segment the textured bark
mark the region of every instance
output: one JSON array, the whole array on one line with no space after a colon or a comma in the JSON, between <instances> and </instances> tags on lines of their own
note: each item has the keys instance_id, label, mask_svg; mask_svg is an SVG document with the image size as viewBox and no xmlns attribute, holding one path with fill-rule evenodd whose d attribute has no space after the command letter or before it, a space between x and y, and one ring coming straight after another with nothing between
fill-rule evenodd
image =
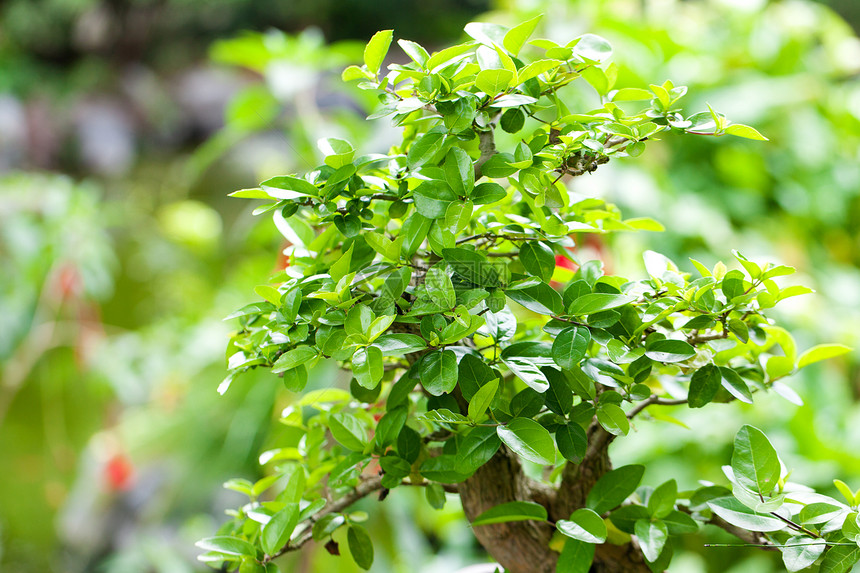
<instances>
[{"instance_id":1,"label":"textured bark","mask_svg":"<svg viewBox=\"0 0 860 573\"><path fill-rule=\"evenodd\" d=\"M524 473L517 457L503 446L497 454L459 487L460 498L466 515L470 521L493 506L513 501L533 501L547 508L550 522L569 518L573 511L584 506L588 493L599 478L612 468L607 450L612 437L596 424L589 429L589 449L581 465L569 464L563 472L561 486L556 490L529 478ZM554 530L549 524L532 521L521 521L480 526L473 528L477 539L493 558L511 573L555 573L558 555L548 547ZM591 573L651 573L638 547L635 542L622 545L603 544L597 546Z\"/></svg>"},{"instance_id":2,"label":"textured bark","mask_svg":"<svg viewBox=\"0 0 860 573\"><path fill-rule=\"evenodd\" d=\"M513 501L535 501L545 504L551 501L552 490L525 476L517 457L503 446L497 454L471 477L460 485L460 495L465 514L470 521L493 506ZM553 529L549 524L532 521L513 522L478 526L473 530L479 541L492 556L511 573L554 573L558 555L548 548Z\"/></svg>"}]
</instances>

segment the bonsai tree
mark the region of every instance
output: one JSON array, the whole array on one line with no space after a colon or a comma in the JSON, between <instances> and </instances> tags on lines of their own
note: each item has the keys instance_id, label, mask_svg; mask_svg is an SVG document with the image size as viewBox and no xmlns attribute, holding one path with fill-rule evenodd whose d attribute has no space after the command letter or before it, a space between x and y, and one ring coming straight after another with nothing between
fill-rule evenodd
<instances>
[{"instance_id":1,"label":"bonsai tree","mask_svg":"<svg viewBox=\"0 0 860 573\"><path fill-rule=\"evenodd\" d=\"M845 351L840 345L817 346L798 357L792 337L764 315L781 300L810 291L797 285L782 289L773 279L794 271L789 267L756 264L735 252L738 269L708 268L693 259L688 273L659 253L643 253L648 276L638 280L607 274L601 261L582 259L575 238L621 231L662 229L653 219L625 219L614 205L577 194L575 180L613 159L640 156L649 142L666 133L765 139L752 127L732 123L712 109L685 117L679 103L686 90L671 83L616 89L608 41L588 33L563 44L531 37L539 18L511 28L476 22L464 28L471 40L431 54L415 42L397 41L411 62L382 69L393 31L377 32L364 50L364 66L346 68L342 77L378 94L380 106L368 119L392 118L403 138L385 154L361 155L344 139L320 140L325 163L307 174L275 177L233 196L268 200L256 213L270 212L288 241L288 266L274 284L256 288L261 299L230 315L241 324L228 347L230 373L218 390L224 393L237 375L252 368L269 367L291 392L302 393L314 364L330 359L352 374L348 389L332 386L302 394L280 420L302 434L299 444L265 453L270 475L256 483L235 479L227 485L249 497L215 536L201 541L204 562L242 571L277 571L274 559L316 540L339 552L331 533L346 527L348 549L359 566L369 569L374 556L370 536L348 508L359 499L401 487L423 487L429 504L441 508L448 494L457 494L478 541L510 573L664 570L672 558L672 539L711 522L750 543L781 548L792 571L829 557L846 567L859 558L856 493L845 504L808 493L795 495L776 454L764 434L752 427L741 428L728 476L734 489L715 486L680 493L676 481L643 486L641 464L613 468L608 446L648 419L652 405L702 408L713 402L752 402L756 393L773 391L793 400L796 395L780 380L804 365ZM581 86L596 92L600 107L588 109Z\"/></svg>"}]
</instances>

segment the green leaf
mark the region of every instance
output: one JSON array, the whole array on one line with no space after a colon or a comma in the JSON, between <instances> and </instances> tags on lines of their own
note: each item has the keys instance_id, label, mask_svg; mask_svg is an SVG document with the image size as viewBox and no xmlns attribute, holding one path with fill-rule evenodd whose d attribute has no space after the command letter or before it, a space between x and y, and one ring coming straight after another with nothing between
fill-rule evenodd
<instances>
[{"instance_id":1,"label":"green leaf","mask_svg":"<svg viewBox=\"0 0 860 573\"><path fill-rule=\"evenodd\" d=\"M612 52L611 44L605 39L597 35L588 33L580 36L579 40L574 47L574 53L584 59L599 62L611 56Z\"/></svg>"},{"instance_id":2,"label":"green leaf","mask_svg":"<svg viewBox=\"0 0 860 573\"><path fill-rule=\"evenodd\" d=\"M594 558L595 550L595 544L588 543L571 538L567 538L557 563L556 573L588 573L591 567Z\"/></svg>"},{"instance_id":3,"label":"green leaf","mask_svg":"<svg viewBox=\"0 0 860 573\"><path fill-rule=\"evenodd\" d=\"M529 274L541 278L544 282L548 282L552 276L556 266L554 252L542 242L538 241L527 241L520 247L519 256L521 262Z\"/></svg>"},{"instance_id":4,"label":"green leaf","mask_svg":"<svg viewBox=\"0 0 860 573\"><path fill-rule=\"evenodd\" d=\"M423 216L419 213L415 212L407 218L401 230L401 236L404 237L403 248L403 255L410 256L418 250L425 239L431 227L433 220Z\"/></svg>"},{"instance_id":5,"label":"green leaf","mask_svg":"<svg viewBox=\"0 0 860 573\"><path fill-rule=\"evenodd\" d=\"M556 529L560 532L568 537L589 543L599 544L605 542L607 535L607 528L604 521L597 513L590 509L586 508L580 508L571 515L570 520L559 520L556 524Z\"/></svg>"},{"instance_id":6,"label":"green leaf","mask_svg":"<svg viewBox=\"0 0 860 573\"><path fill-rule=\"evenodd\" d=\"M434 302L444 309L453 309L456 305L456 297L452 281L448 274L438 266L434 266L428 270L425 276L425 286L427 293Z\"/></svg>"},{"instance_id":7,"label":"green leaf","mask_svg":"<svg viewBox=\"0 0 860 573\"><path fill-rule=\"evenodd\" d=\"M445 177L448 184L455 193L461 197L469 194L473 189L475 182L474 166L472 160L464 150L458 147L452 147L446 156L444 164Z\"/></svg>"},{"instance_id":8,"label":"green leaf","mask_svg":"<svg viewBox=\"0 0 860 573\"><path fill-rule=\"evenodd\" d=\"M834 479L833 483L837 489L843 496L845 498L848 505L855 505L855 498L854 494L849 486L843 481L838 479Z\"/></svg>"},{"instance_id":9,"label":"green leaf","mask_svg":"<svg viewBox=\"0 0 860 573\"><path fill-rule=\"evenodd\" d=\"M723 387L733 396L740 401L751 404L753 402L751 393L748 385L736 371L728 367L719 367L722 378Z\"/></svg>"},{"instance_id":10,"label":"green leaf","mask_svg":"<svg viewBox=\"0 0 860 573\"><path fill-rule=\"evenodd\" d=\"M610 403L603 403L598 407L597 414L597 419L601 426L608 432L614 435L626 435L630 430L629 421L625 412L620 406Z\"/></svg>"},{"instance_id":11,"label":"green leaf","mask_svg":"<svg viewBox=\"0 0 860 573\"><path fill-rule=\"evenodd\" d=\"M355 155L355 150L348 141L336 138L323 138L318 141L318 147L325 156L324 160L327 165L336 169L343 167L351 163Z\"/></svg>"},{"instance_id":12,"label":"green leaf","mask_svg":"<svg viewBox=\"0 0 860 573\"><path fill-rule=\"evenodd\" d=\"M393 34L393 30L384 30L375 33L366 46L364 52L364 62L367 67L374 75L378 74L380 68L389 49Z\"/></svg>"},{"instance_id":13,"label":"green leaf","mask_svg":"<svg viewBox=\"0 0 860 573\"><path fill-rule=\"evenodd\" d=\"M466 474L470 474L489 461L499 448L501 444L501 442L494 427L476 427L470 431L460 444L457 453L457 462L456 469Z\"/></svg>"},{"instance_id":14,"label":"green leaf","mask_svg":"<svg viewBox=\"0 0 860 573\"><path fill-rule=\"evenodd\" d=\"M353 523L349 525L347 533L348 546L351 554L354 560L358 566L365 570L369 570L373 563L374 557L374 551L372 541L366 529L360 525Z\"/></svg>"},{"instance_id":15,"label":"green leaf","mask_svg":"<svg viewBox=\"0 0 860 573\"><path fill-rule=\"evenodd\" d=\"M686 513L677 510L673 510L662 519L666 524L670 535L682 535L699 532L699 523Z\"/></svg>"},{"instance_id":16,"label":"green leaf","mask_svg":"<svg viewBox=\"0 0 860 573\"><path fill-rule=\"evenodd\" d=\"M447 248L442 250L442 256L451 266L455 273L467 280L479 286L495 287L500 285L498 272L494 266L482 254L463 248Z\"/></svg>"},{"instance_id":17,"label":"green leaf","mask_svg":"<svg viewBox=\"0 0 860 573\"><path fill-rule=\"evenodd\" d=\"M546 392L549 387L549 383L545 375L533 360L526 358L509 357L503 359L504 364L518 377L531 388L540 393Z\"/></svg>"},{"instance_id":18,"label":"green leaf","mask_svg":"<svg viewBox=\"0 0 860 573\"><path fill-rule=\"evenodd\" d=\"M255 557L257 553L255 548L252 544L245 540L240 538L229 536L217 536L202 539L194 544L205 551L212 551L226 555Z\"/></svg>"},{"instance_id":19,"label":"green leaf","mask_svg":"<svg viewBox=\"0 0 860 573\"><path fill-rule=\"evenodd\" d=\"M437 219L444 218L450 205L454 202L458 201L458 197L450 187L445 182L436 180L429 180L421 183L413 192L413 196L417 212L429 219Z\"/></svg>"},{"instance_id":20,"label":"green leaf","mask_svg":"<svg viewBox=\"0 0 860 573\"><path fill-rule=\"evenodd\" d=\"M329 274L334 281L338 281L349 273L350 268L352 261L352 255L355 244L355 242L353 242L337 261L329 267Z\"/></svg>"},{"instance_id":21,"label":"green leaf","mask_svg":"<svg viewBox=\"0 0 860 573\"><path fill-rule=\"evenodd\" d=\"M409 149L407 155L407 164L410 169L415 169L430 161L437 154L444 148L446 137L445 131L431 131L426 133L416 140Z\"/></svg>"},{"instance_id":22,"label":"green leaf","mask_svg":"<svg viewBox=\"0 0 860 573\"><path fill-rule=\"evenodd\" d=\"M377 347L372 345L367 347L357 349L352 358L353 374L360 385L365 388L372 389L376 387L382 379L384 371L383 356L382 351Z\"/></svg>"},{"instance_id":23,"label":"green leaf","mask_svg":"<svg viewBox=\"0 0 860 573\"><path fill-rule=\"evenodd\" d=\"M290 537L298 522L299 512L299 507L298 503L286 503L283 509L274 514L271 518L262 528L260 540L263 549L269 556L275 553L289 542Z\"/></svg>"},{"instance_id":24,"label":"green leaf","mask_svg":"<svg viewBox=\"0 0 860 573\"><path fill-rule=\"evenodd\" d=\"M854 546L839 545L831 547L826 552L819 569L819 573L847 573L860 559L860 547Z\"/></svg>"},{"instance_id":25,"label":"green leaf","mask_svg":"<svg viewBox=\"0 0 860 573\"><path fill-rule=\"evenodd\" d=\"M420 45L414 42L400 38L397 43L409 57L423 68L429 59L429 55L426 50Z\"/></svg>"},{"instance_id":26,"label":"green leaf","mask_svg":"<svg viewBox=\"0 0 860 573\"><path fill-rule=\"evenodd\" d=\"M366 446L367 436L366 430L359 420L351 414L347 413L336 413L329 416L329 428L336 441L348 449L359 452L363 452Z\"/></svg>"},{"instance_id":27,"label":"green leaf","mask_svg":"<svg viewBox=\"0 0 860 573\"><path fill-rule=\"evenodd\" d=\"M664 547L668 537L668 531L666 525L661 521L638 520L635 524L635 534L639 541L639 544L645 557L648 561L653 562L657 560Z\"/></svg>"},{"instance_id":28,"label":"green leaf","mask_svg":"<svg viewBox=\"0 0 860 573\"><path fill-rule=\"evenodd\" d=\"M406 333L395 333L391 334L385 334L376 339L373 346L378 347L381 351L383 356L400 356L414 352L420 351L426 349L426 342L420 336Z\"/></svg>"},{"instance_id":29,"label":"green leaf","mask_svg":"<svg viewBox=\"0 0 860 573\"><path fill-rule=\"evenodd\" d=\"M735 437L731 466L739 483L752 491L765 495L769 495L777 484L780 476L780 463L775 449L761 430L749 425L744 425Z\"/></svg>"},{"instance_id":30,"label":"green leaf","mask_svg":"<svg viewBox=\"0 0 860 573\"><path fill-rule=\"evenodd\" d=\"M485 93L491 96L495 96L504 91L509 87L511 82L514 78L514 72L504 69L489 69L478 72L475 82L476 87Z\"/></svg>"},{"instance_id":31,"label":"green leaf","mask_svg":"<svg viewBox=\"0 0 860 573\"><path fill-rule=\"evenodd\" d=\"M514 27L505 34L503 41L503 46L512 56L516 57L520 50L531 35L544 15L540 15Z\"/></svg>"},{"instance_id":32,"label":"green leaf","mask_svg":"<svg viewBox=\"0 0 860 573\"><path fill-rule=\"evenodd\" d=\"M508 297L520 304L529 310L538 314L549 315L560 314L563 310L563 304L561 296L558 292L546 283L541 283L522 289L510 289L505 291Z\"/></svg>"},{"instance_id":33,"label":"green leaf","mask_svg":"<svg viewBox=\"0 0 860 573\"><path fill-rule=\"evenodd\" d=\"M542 368L541 370L550 386L544 394L544 399L547 406L551 411L561 416L567 416L570 412L573 405L573 393L567 381L567 377L561 372L551 367L547 366Z\"/></svg>"},{"instance_id":34,"label":"green leaf","mask_svg":"<svg viewBox=\"0 0 860 573\"><path fill-rule=\"evenodd\" d=\"M588 494L586 501L586 506L601 514L618 506L630 495L636 490L642 478L645 468L641 465L627 465L608 472L601 477Z\"/></svg>"},{"instance_id":35,"label":"green leaf","mask_svg":"<svg viewBox=\"0 0 860 573\"><path fill-rule=\"evenodd\" d=\"M450 350L444 350L442 351L436 351L426 355L422 360L419 371L419 376L422 386L431 394L437 396L451 392L457 384L457 378L458 372L456 355Z\"/></svg>"},{"instance_id":36,"label":"green leaf","mask_svg":"<svg viewBox=\"0 0 860 573\"><path fill-rule=\"evenodd\" d=\"M652 99L653 95L649 90L638 88L620 88L622 89L616 90L612 98L612 101L643 101Z\"/></svg>"},{"instance_id":37,"label":"green leaf","mask_svg":"<svg viewBox=\"0 0 860 573\"><path fill-rule=\"evenodd\" d=\"M802 368L810 364L838 356L851 352L851 348L840 344L821 344L813 347L801 354L797 362L797 369Z\"/></svg>"},{"instance_id":38,"label":"green leaf","mask_svg":"<svg viewBox=\"0 0 860 573\"><path fill-rule=\"evenodd\" d=\"M471 522L473 527L490 524L530 520L543 521L547 521L547 511L545 507L537 503L524 501L515 501L497 505L482 513Z\"/></svg>"},{"instance_id":39,"label":"green leaf","mask_svg":"<svg viewBox=\"0 0 860 573\"><path fill-rule=\"evenodd\" d=\"M560 426L556 431L556 441L559 450L563 457L571 462L578 463L582 461L587 449L587 437L583 428L577 423L570 422Z\"/></svg>"},{"instance_id":40,"label":"green leaf","mask_svg":"<svg viewBox=\"0 0 860 573\"><path fill-rule=\"evenodd\" d=\"M313 184L303 179L289 176L278 176L269 179L261 183L263 190L271 197L278 199L291 199L304 198L308 196L317 196L320 190Z\"/></svg>"},{"instance_id":41,"label":"green leaf","mask_svg":"<svg viewBox=\"0 0 860 573\"><path fill-rule=\"evenodd\" d=\"M314 522L312 530L312 538L316 541L320 541L331 535L336 530L346 522L345 517L339 513L330 513L321 517L318 521Z\"/></svg>"},{"instance_id":42,"label":"green leaf","mask_svg":"<svg viewBox=\"0 0 860 573\"><path fill-rule=\"evenodd\" d=\"M387 259L397 262L400 257L402 241L398 242L390 240L381 233L371 232L363 233L363 236L370 247Z\"/></svg>"},{"instance_id":43,"label":"green leaf","mask_svg":"<svg viewBox=\"0 0 860 573\"><path fill-rule=\"evenodd\" d=\"M374 439L378 447L384 450L387 446L396 442L399 435L405 424L408 414L408 407L400 405L393 408L380 418L375 431Z\"/></svg>"},{"instance_id":44,"label":"green leaf","mask_svg":"<svg viewBox=\"0 0 860 573\"><path fill-rule=\"evenodd\" d=\"M741 124L732 124L725 129L725 133L729 135L733 135L744 138L762 141L768 141L768 139L755 129L749 126Z\"/></svg>"},{"instance_id":45,"label":"green leaf","mask_svg":"<svg viewBox=\"0 0 860 573\"><path fill-rule=\"evenodd\" d=\"M474 205L492 204L505 198L507 194L504 188L497 183L491 182L483 182L474 187L469 196Z\"/></svg>"},{"instance_id":46,"label":"green leaf","mask_svg":"<svg viewBox=\"0 0 860 573\"><path fill-rule=\"evenodd\" d=\"M593 293L584 295L574 300L568 309L569 314L574 315L588 315L618 307L628 304L636 300L636 297L621 294L599 293Z\"/></svg>"},{"instance_id":47,"label":"green leaf","mask_svg":"<svg viewBox=\"0 0 860 573\"><path fill-rule=\"evenodd\" d=\"M272 372L277 373L292 369L304 364L318 356L318 351L313 347L306 345L302 345L286 352L279 357L273 365Z\"/></svg>"},{"instance_id":48,"label":"green leaf","mask_svg":"<svg viewBox=\"0 0 860 573\"><path fill-rule=\"evenodd\" d=\"M558 366L566 370L573 370L585 356L591 339L591 335L589 329L585 327L578 327L574 326L562 330L557 336L553 343L552 350L552 355L553 359Z\"/></svg>"},{"instance_id":49,"label":"green leaf","mask_svg":"<svg viewBox=\"0 0 860 573\"><path fill-rule=\"evenodd\" d=\"M526 460L542 465L552 465L555 460L555 447L551 436L545 428L530 418L522 418L516 417L505 425L497 426L498 437L515 453Z\"/></svg>"},{"instance_id":50,"label":"green leaf","mask_svg":"<svg viewBox=\"0 0 860 573\"><path fill-rule=\"evenodd\" d=\"M812 565L822 554L826 548L826 544L822 541L816 541L804 536L793 536L788 539L781 548L783 561L788 571L793 572L799 571Z\"/></svg>"},{"instance_id":51,"label":"green leaf","mask_svg":"<svg viewBox=\"0 0 860 573\"><path fill-rule=\"evenodd\" d=\"M662 484L653 491L648 499L647 507L651 516L658 519L662 519L669 515L674 509L677 496L677 482L673 479Z\"/></svg>"},{"instance_id":52,"label":"green leaf","mask_svg":"<svg viewBox=\"0 0 860 573\"><path fill-rule=\"evenodd\" d=\"M655 361L667 363L681 362L689 359L696 355L696 349L685 341L669 339L658 340L646 346L646 350L645 355Z\"/></svg>"},{"instance_id":53,"label":"green leaf","mask_svg":"<svg viewBox=\"0 0 860 573\"><path fill-rule=\"evenodd\" d=\"M708 507L716 514L731 524L750 531L761 532L773 532L781 529L786 525L782 521L769 515L757 513L745 505L734 497L722 497L707 502Z\"/></svg>"},{"instance_id":54,"label":"green leaf","mask_svg":"<svg viewBox=\"0 0 860 573\"><path fill-rule=\"evenodd\" d=\"M690 408L700 408L711 402L714 398L721 385L722 377L718 368L712 364L707 364L699 369L692 375L688 395L688 404Z\"/></svg>"},{"instance_id":55,"label":"green leaf","mask_svg":"<svg viewBox=\"0 0 860 573\"><path fill-rule=\"evenodd\" d=\"M480 387L469 402L468 411L468 415L469 419L476 423L480 421L495 396L498 389L499 383L498 379L494 379Z\"/></svg>"}]
</instances>

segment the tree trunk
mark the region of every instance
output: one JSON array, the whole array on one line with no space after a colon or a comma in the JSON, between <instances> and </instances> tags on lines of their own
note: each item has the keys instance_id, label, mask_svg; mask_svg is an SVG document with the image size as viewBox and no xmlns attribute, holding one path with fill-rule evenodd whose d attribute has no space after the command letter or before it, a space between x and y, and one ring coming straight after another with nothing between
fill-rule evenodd
<instances>
[{"instance_id":1,"label":"tree trunk","mask_svg":"<svg viewBox=\"0 0 860 573\"><path fill-rule=\"evenodd\" d=\"M584 506L588 493L599 478L612 468L607 452L611 438L597 425L589 429L589 451L581 464L569 464L563 472L561 486L556 490L526 476L516 455L503 446L490 461L479 469L471 478L460 484L459 491L465 514L470 521L493 506L513 501L533 501L547 508L550 522L568 518L575 510ZM478 540L494 559L512 573L556 573L558 554L548 547L554 528L546 522L519 521L478 526L473 530ZM638 546L633 542L623 545L603 544L597 545L590 573L650 573Z\"/></svg>"}]
</instances>

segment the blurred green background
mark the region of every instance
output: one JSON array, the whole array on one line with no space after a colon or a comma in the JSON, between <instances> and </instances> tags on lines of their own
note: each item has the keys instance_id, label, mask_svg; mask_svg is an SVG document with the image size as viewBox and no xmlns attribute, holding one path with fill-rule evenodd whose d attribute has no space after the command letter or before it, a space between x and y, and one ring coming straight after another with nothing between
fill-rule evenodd
<instances>
[{"instance_id":1,"label":"blurred green background","mask_svg":"<svg viewBox=\"0 0 860 573\"><path fill-rule=\"evenodd\" d=\"M215 391L225 371L224 349L231 326L220 318L253 299L253 289L277 269L283 240L269 220L253 220L250 205L225 195L270 176L307 169L319 160L314 142L321 136L346 136L365 152L383 152L394 139L390 128L363 120L374 102L339 82L340 69L360 60L364 41L383 27L435 50L460 38L463 24L476 18L510 24L544 12L541 36L560 39L591 31L613 42L621 87L672 81L690 86L690 110L708 102L734 120L753 125L772 141L668 139L650 146L642 159L618 161L572 183L581 192L609 197L631 216L654 216L668 228L667 233L618 235L606 240L612 271L641 277L641 250L653 247L691 271L687 256L711 265L737 249L748 257L793 265L800 271L796 279L819 291L785 306L781 318L803 348L825 341L860 345L860 43L860 5L856 1L676 0L328 0L312 3L248 0L8 0L0 4L0 570L15 572L189 572L207 569L195 561L194 540L211 534L237 499L220 485L230 477L260 478L258 455L280 441L278 414L291 400L276 378L262 371L238 380L223 397ZM615 460L647 463L646 484L674 477L688 490L701 480L725 483L719 467L730 460L730 439L743 422L765 429L799 481L832 493L834 476L860 488L860 380L857 353L811 367L791 382L804 406L766 395L754 407L718 405L695 413L671 411L698 433L666 422L639 422L635 436L614 445ZM487 559L464 525L454 498L438 513L411 492L395 492L385 503L367 502L379 554L373 572L447 572ZM689 540L669 571L742 573L782 570L774 555L741 548L706 549L703 542L732 540L708 530ZM285 559L281 570L303 572L358 571L348 557L336 559L319 548ZM333 370L316 370L317 385L344 383Z\"/></svg>"}]
</instances>

